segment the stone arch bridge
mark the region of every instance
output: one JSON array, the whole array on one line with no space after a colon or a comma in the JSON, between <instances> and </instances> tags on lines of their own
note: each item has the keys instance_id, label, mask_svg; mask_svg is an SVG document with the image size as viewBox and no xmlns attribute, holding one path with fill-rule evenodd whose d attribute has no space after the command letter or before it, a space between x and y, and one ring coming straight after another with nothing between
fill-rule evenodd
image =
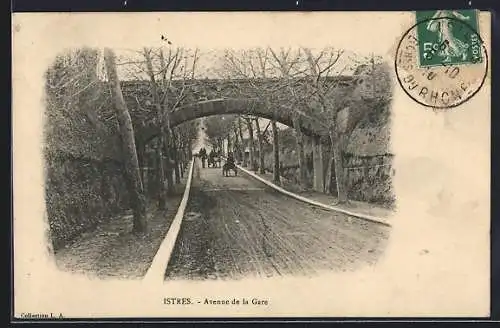
<instances>
[{"instance_id":1,"label":"stone arch bridge","mask_svg":"<svg viewBox=\"0 0 500 328\"><path fill-rule=\"evenodd\" d=\"M174 82L172 92L185 92L184 102L169 114L170 126L174 127L188 121L208 116L226 114L235 114L252 115L269 119L273 119L287 126L294 127L294 122L298 122L299 127L304 134L314 138L313 156L314 172L314 188L322 192L324 172L320 137L328 135L328 124L327 119L310 115L296 108L288 108L282 105L274 103L272 108L264 103L254 91L253 95L251 90L260 90L268 85L270 89L277 84L272 79L262 80L210 80L204 79L179 82ZM347 127L353 130L359 116L371 108L364 105L359 96L363 87L367 86L365 75L361 73L350 76L329 77L326 83L332 83L328 89L331 93L326 97L337 97L335 102L341 109L343 120ZM145 110L155 114L156 110L152 104L153 99L149 81L129 81L121 83L125 100L133 113L136 108L140 112ZM160 133L160 126L153 121L149 122L144 119L133 119L136 133L136 143L138 148L143 148ZM287 90L283 90L281 97L286 97ZM256 88L255 84L264 84ZM354 105L349 108L347 104Z\"/></svg>"},{"instance_id":2,"label":"stone arch bridge","mask_svg":"<svg viewBox=\"0 0 500 328\"><path fill-rule=\"evenodd\" d=\"M273 79L259 80L233 80L229 81L201 79L188 81L183 102L169 114L170 126L174 127L188 121L208 116L233 114L250 115L268 119L273 119L287 126L294 127L294 121L299 122L299 127L305 135L319 137L328 135L328 123L324 118L308 114L299 108L293 108L275 104L271 107L266 105L263 100L257 94L245 91L255 89L255 84L267 84L271 89L275 84ZM136 132L136 140L139 145L145 145L159 134L160 126L152 120L146 120L142 118L134 118L134 109L146 110L154 113L155 109L152 104L153 98L151 94L149 81L128 81L122 82L123 94L128 106L131 110ZM356 97L356 91L363 80L362 75L331 77L327 81L335 84L330 89L332 93L346 103ZM179 92L181 82L174 82L174 92ZM286 97L286 89L279 97Z\"/></svg>"}]
</instances>

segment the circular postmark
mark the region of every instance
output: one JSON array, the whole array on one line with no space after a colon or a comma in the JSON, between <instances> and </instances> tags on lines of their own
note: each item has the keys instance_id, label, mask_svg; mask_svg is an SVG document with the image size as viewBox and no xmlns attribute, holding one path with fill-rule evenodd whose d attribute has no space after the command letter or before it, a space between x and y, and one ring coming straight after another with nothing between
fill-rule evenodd
<instances>
[{"instance_id":1,"label":"circular postmark","mask_svg":"<svg viewBox=\"0 0 500 328\"><path fill-rule=\"evenodd\" d=\"M478 33L472 26L460 19L448 17L440 17L421 20L410 28L402 37L397 47L395 59L395 69L398 82L407 95L421 105L436 109L447 109L459 106L470 99L481 89L487 75L488 67L488 55L483 42Z\"/></svg>"}]
</instances>

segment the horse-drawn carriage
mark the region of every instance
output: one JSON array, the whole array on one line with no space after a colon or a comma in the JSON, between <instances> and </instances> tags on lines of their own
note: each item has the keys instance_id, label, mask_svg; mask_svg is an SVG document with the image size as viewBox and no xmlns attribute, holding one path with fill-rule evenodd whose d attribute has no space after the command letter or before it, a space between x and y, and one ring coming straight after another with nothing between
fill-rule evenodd
<instances>
[{"instance_id":1,"label":"horse-drawn carriage","mask_svg":"<svg viewBox=\"0 0 500 328\"><path fill-rule=\"evenodd\" d=\"M211 168L220 167L221 165L221 157L216 153L210 153L208 159L208 167L213 167Z\"/></svg>"},{"instance_id":2,"label":"horse-drawn carriage","mask_svg":"<svg viewBox=\"0 0 500 328\"><path fill-rule=\"evenodd\" d=\"M234 172L234 176L237 176L237 169L234 158L232 153L229 153L227 158L222 168L223 177L224 176L229 176L229 172L230 170Z\"/></svg>"},{"instance_id":3,"label":"horse-drawn carriage","mask_svg":"<svg viewBox=\"0 0 500 328\"><path fill-rule=\"evenodd\" d=\"M208 154L206 154L206 149L202 148L197 156L200 157L202 161L202 167L205 168L205 158L207 161L207 168L215 168L222 167L222 172L223 176L229 176L229 172L232 171L234 172L234 176L237 176L237 169L234 158L232 153L229 153L227 158L222 166L222 158L217 151L212 151Z\"/></svg>"},{"instance_id":4,"label":"horse-drawn carriage","mask_svg":"<svg viewBox=\"0 0 500 328\"><path fill-rule=\"evenodd\" d=\"M234 172L234 176L237 176L237 169L235 164L234 161L226 161L222 167L222 170L223 176L229 176L229 172L230 170Z\"/></svg>"}]
</instances>

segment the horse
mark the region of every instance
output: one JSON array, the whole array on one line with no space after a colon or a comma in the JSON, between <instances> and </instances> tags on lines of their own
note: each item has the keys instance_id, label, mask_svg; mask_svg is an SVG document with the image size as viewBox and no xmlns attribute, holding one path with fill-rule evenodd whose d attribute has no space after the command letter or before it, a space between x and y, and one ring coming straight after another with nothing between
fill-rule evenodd
<instances>
[{"instance_id":1,"label":"horse","mask_svg":"<svg viewBox=\"0 0 500 328\"><path fill-rule=\"evenodd\" d=\"M232 162L226 161L223 166L222 169L223 176L229 176L229 172L231 169L234 173L234 176L237 176L237 169L236 165Z\"/></svg>"}]
</instances>

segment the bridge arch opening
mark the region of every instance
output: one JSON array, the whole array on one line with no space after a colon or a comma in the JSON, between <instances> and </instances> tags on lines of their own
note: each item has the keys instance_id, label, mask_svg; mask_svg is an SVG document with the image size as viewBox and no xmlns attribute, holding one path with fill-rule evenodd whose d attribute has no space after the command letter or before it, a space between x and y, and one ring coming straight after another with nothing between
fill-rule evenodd
<instances>
[{"instance_id":1,"label":"bridge arch opening","mask_svg":"<svg viewBox=\"0 0 500 328\"><path fill-rule=\"evenodd\" d=\"M306 135L311 136L322 136L327 135L326 127L321 124L321 120L303 112L289 108L282 108L269 109L262 102L257 99L226 98L222 99L216 99L203 101L180 107L170 113L170 127L174 127L189 121L206 117L221 115L248 115L271 120L275 120L282 124L294 128L294 119L298 119L301 131ZM140 137L141 144L146 144L158 136L160 132L160 127L156 125L144 128L144 132Z\"/></svg>"}]
</instances>

